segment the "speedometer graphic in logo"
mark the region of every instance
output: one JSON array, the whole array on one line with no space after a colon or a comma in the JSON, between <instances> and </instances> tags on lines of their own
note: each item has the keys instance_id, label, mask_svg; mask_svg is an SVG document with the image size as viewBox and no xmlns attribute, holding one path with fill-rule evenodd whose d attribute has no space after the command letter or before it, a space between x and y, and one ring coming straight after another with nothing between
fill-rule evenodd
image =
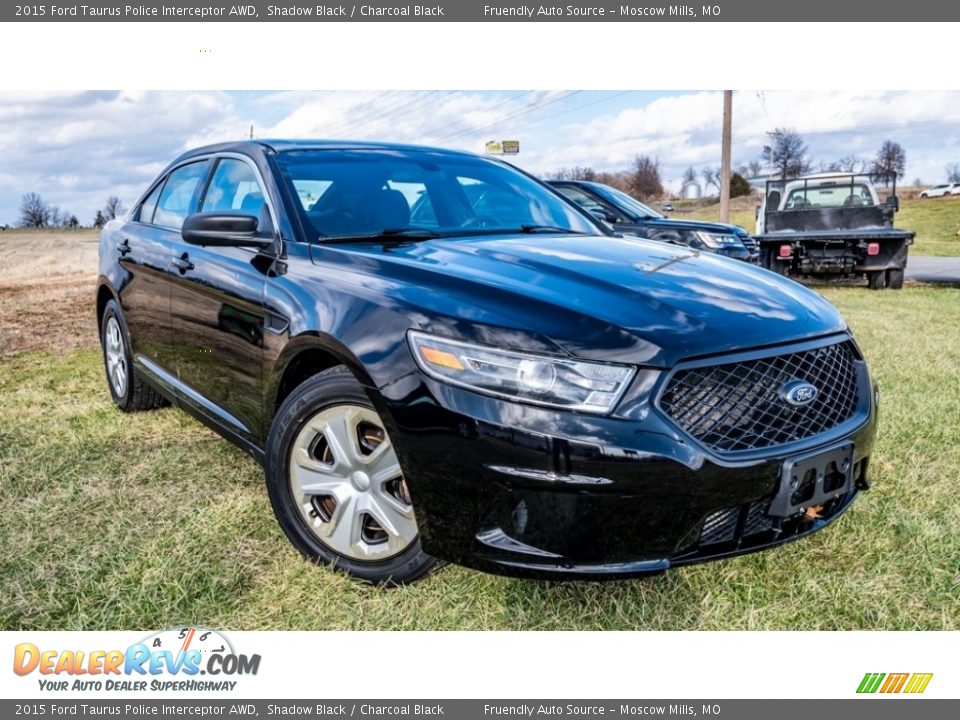
<instances>
[{"instance_id":1,"label":"speedometer graphic in logo","mask_svg":"<svg viewBox=\"0 0 960 720\"><path fill-rule=\"evenodd\" d=\"M141 640L152 651L167 651L172 653L174 657L192 651L198 651L202 657L206 658L215 653L226 654L234 654L233 646L223 634L215 630L199 627L190 626L163 630L152 634Z\"/></svg>"}]
</instances>

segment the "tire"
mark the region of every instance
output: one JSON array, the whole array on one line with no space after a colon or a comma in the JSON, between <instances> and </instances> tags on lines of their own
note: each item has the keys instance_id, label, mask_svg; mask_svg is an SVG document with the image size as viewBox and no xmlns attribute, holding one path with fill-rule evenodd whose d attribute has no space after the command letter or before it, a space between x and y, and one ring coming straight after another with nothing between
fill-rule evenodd
<instances>
[{"instance_id":1,"label":"tire","mask_svg":"<svg viewBox=\"0 0 960 720\"><path fill-rule=\"evenodd\" d=\"M777 257L772 249L765 249L761 251L760 262L761 266L770 271L783 276L789 276L789 263L780 261L776 259Z\"/></svg>"},{"instance_id":2,"label":"tire","mask_svg":"<svg viewBox=\"0 0 960 720\"><path fill-rule=\"evenodd\" d=\"M869 288L873 290L883 290L886 286L886 272L881 270L882 271L871 271L866 273Z\"/></svg>"},{"instance_id":3,"label":"tire","mask_svg":"<svg viewBox=\"0 0 960 720\"><path fill-rule=\"evenodd\" d=\"M134 412L154 409L167 404L166 400L153 388L147 384L132 363L128 330L120 305L114 300L109 300L101 318L100 336L107 384L112 398L116 406L125 412Z\"/></svg>"},{"instance_id":4,"label":"tire","mask_svg":"<svg viewBox=\"0 0 960 720\"><path fill-rule=\"evenodd\" d=\"M422 551L410 496L385 427L359 382L346 367L338 366L314 376L295 389L279 408L269 435L265 467L267 488L276 518L292 544L311 561L323 563L370 583L397 585L415 581L439 566L439 561Z\"/></svg>"},{"instance_id":5,"label":"tire","mask_svg":"<svg viewBox=\"0 0 960 720\"><path fill-rule=\"evenodd\" d=\"M921 193L920 196L921 199L926 199L930 196L926 193Z\"/></svg>"},{"instance_id":6,"label":"tire","mask_svg":"<svg viewBox=\"0 0 960 720\"><path fill-rule=\"evenodd\" d=\"M904 278L905 271L902 269L888 269L886 272L886 284L888 288L898 290L903 288Z\"/></svg>"}]
</instances>

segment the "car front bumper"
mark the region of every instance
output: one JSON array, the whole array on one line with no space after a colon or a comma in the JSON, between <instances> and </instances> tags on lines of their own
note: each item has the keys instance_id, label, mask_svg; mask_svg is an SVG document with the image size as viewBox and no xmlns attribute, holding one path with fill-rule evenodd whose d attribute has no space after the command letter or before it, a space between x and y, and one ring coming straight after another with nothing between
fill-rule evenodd
<instances>
[{"instance_id":1,"label":"car front bumper","mask_svg":"<svg viewBox=\"0 0 960 720\"><path fill-rule=\"evenodd\" d=\"M382 394L391 435L412 494L424 551L444 560L494 573L526 577L596 579L653 574L677 566L750 552L778 545L817 531L844 512L867 483L868 464L876 429L876 393L863 364L860 382L863 399L854 423L827 437L818 436L788 450L774 448L733 459L717 456L684 435L649 405L604 417L559 411L505 401L439 383L414 372ZM850 491L807 517L771 518L765 512L779 485L783 461L833 446L842 441L855 443L853 482ZM630 405L629 395L620 406Z\"/></svg>"}]
</instances>

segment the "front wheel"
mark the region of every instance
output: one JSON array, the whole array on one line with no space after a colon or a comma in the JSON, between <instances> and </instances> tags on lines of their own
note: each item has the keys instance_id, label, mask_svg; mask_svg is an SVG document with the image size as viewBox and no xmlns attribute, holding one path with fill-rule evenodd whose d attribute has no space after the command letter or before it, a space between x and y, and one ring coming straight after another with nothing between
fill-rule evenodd
<instances>
[{"instance_id":1,"label":"front wheel","mask_svg":"<svg viewBox=\"0 0 960 720\"><path fill-rule=\"evenodd\" d=\"M380 418L363 389L349 370L341 366L320 373L298 387L283 403L274 420L267 446L266 481L274 512L287 537L302 554L313 561L325 563L368 582L398 584L415 581L440 564L422 550L410 492L393 445Z\"/></svg>"}]
</instances>

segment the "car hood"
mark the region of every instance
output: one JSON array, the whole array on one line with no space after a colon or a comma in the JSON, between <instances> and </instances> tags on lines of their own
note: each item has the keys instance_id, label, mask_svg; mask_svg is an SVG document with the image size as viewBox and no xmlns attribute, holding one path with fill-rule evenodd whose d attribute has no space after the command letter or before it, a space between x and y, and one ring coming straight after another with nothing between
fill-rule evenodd
<instances>
[{"instance_id":1,"label":"car hood","mask_svg":"<svg viewBox=\"0 0 960 720\"><path fill-rule=\"evenodd\" d=\"M670 218L650 218L637 223L630 222L626 223L618 223L618 225L638 225L697 231L702 231L723 234L733 234L739 236L750 234L743 228L737 225L688 220L677 220Z\"/></svg>"},{"instance_id":2,"label":"car hood","mask_svg":"<svg viewBox=\"0 0 960 720\"><path fill-rule=\"evenodd\" d=\"M846 329L838 311L820 296L792 280L742 262L653 241L597 236L521 235L433 240L401 245L352 245L318 249L313 258L328 257L349 273L363 274L349 283L388 295L426 329L517 347L537 336L577 357L668 367L681 359L820 336ZM501 328L502 335L490 334L489 328ZM351 253L349 263L340 253Z\"/></svg>"}]
</instances>

